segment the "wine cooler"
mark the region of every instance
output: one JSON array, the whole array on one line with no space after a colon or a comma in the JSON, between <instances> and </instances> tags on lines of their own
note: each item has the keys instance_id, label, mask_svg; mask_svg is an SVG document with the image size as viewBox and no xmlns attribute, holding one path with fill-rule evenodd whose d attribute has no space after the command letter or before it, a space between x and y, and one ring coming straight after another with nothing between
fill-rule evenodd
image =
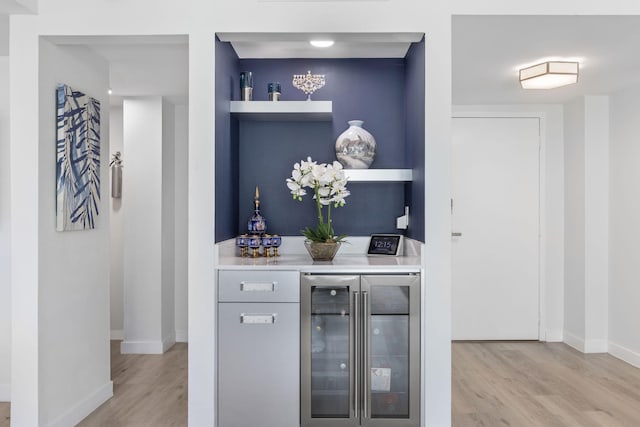
<instances>
[{"instance_id":1,"label":"wine cooler","mask_svg":"<svg viewBox=\"0 0 640 427\"><path fill-rule=\"evenodd\" d=\"M322 275L302 274L301 281L301 427L352 426L375 427L419 427L420 389L420 280L419 274L393 275Z\"/></svg>"}]
</instances>

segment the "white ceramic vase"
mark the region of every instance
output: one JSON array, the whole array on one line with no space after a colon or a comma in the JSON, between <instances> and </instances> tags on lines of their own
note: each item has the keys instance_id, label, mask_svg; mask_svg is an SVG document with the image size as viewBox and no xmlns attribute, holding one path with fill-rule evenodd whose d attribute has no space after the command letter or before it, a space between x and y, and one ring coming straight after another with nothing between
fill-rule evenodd
<instances>
[{"instance_id":1,"label":"white ceramic vase","mask_svg":"<svg viewBox=\"0 0 640 427\"><path fill-rule=\"evenodd\" d=\"M373 161L375 156L376 144L375 137L362 127L363 121L359 120L348 120L349 128L337 137L335 148L336 148L336 156L338 160L345 168L356 169L364 169L369 168Z\"/></svg>"}]
</instances>

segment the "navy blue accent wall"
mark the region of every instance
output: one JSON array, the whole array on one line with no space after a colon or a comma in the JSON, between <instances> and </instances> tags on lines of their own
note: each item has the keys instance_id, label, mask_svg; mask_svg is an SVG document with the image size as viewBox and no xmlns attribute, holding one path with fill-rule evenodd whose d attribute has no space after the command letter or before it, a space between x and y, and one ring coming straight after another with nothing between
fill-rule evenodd
<instances>
[{"instance_id":1,"label":"navy blue accent wall","mask_svg":"<svg viewBox=\"0 0 640 427\"><path fill-rule=\"evenodd\" d=\"M405 187L406 200L410 209L410 222L406 235L411 238L425 242L425 183L424 179L425 173L425 42L424 37L421 42L412 44L405 58L405 113L406 145L406 157L409 161L409 166L413 171L413 182Z\"/></svg>"},{"instance_id":2,"label":"navy blue accent wall","mask_svg":"<svg viewBox=\"0 0 640 427\"><path fill-rule=\"evenodd\" d=\"M356 119L365 121L363 127L373 134L377 143L376 158L370 168L400 168L407 167L403 148L405 139L404 120L404 79L405 72L404 59L319 59L239 60L241 71L252 71L254 81L253 100L268 100L267 83L277 81L281 83L282 91L281 100L306 100L306 94L292 86L292 74L305 74L309 69L314 74L325 74L326 84L311 96L312 100L329 100L333 102L333 123L328 123L331 133L323 143L330 147L329 156L318 160L325 162L335 160L333 150L337 136L347 129L347 121ZM234 77L239 88L239 75Z\"/></svg>"},{"instance_id":3,"label":"navy blue accent wall","mask_svg":"<svg viewBox=\"0 0 640 427\"><path fill-rule=\"evenodd\" d=\"M333 100L333 122L278 122L240 121L239 146L239 189L238 232L244 232L253 207L253 196L256 184L261 188L261 213L267 220L268 232L286 235L298 235L303 227L316 225L315 202L308 195L300 202L293 200L285 183L286 178L290 176L294 163L309 156L320 162L332 162L335 158L335 138L348 127L346 121L354 119L364 120L364 126L377 140L377 153L372 168L404 168L409 166L405 148L404 88L405 68L403 59L326 59L320 60L294 59L288 60L240 60L240 71L252 71L254 82L253 100L267 100L267 82L280 81L282 88L282 100L305 100L305 95L291 85L292 74L304 74L309 69L313 74L326 74L326 86L311 96L313 100ZM331 209L336 232L353 236L380 232L395 233L395 218L403 214L405 199L404 183L350 183L348 187L352 194L343 208Z\"/></svg>"},{"instance_id":4,"label":"navy blue accent wall","mask_svg":"<svg viewBox=\"0 0 640 427\"><path fill-rule=\"evenodd\" d=\"M215 201L216 205L215 214L215 238L216 242L235 237L237 228L239 187L238 182L238 136L239 132L238 121L230 116L229 109L229 101L234 98L235 83L238 73L238 57L229 43L220 42L216 37L215 44L215 151L215 176L216 182Z\"/></svg>"}]
</instances>

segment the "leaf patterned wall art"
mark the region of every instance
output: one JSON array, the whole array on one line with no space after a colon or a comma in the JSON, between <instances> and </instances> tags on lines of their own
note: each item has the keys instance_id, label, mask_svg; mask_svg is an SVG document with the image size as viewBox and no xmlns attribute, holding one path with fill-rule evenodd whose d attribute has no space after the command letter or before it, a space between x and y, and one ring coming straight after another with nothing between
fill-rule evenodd
<instances>
[{"instance_id":1,"label":"leaf patterned wall art","mask_svg":"<svg viewBox=\"0 0 640 427\"><path fill-rule=\"evenodd\" d=\"M58 84L57 89L57 163L56 168L57 190L57 231L94 229L99 214L100 194L100 102L64 84Z\"/></svg>"}]
</instances>

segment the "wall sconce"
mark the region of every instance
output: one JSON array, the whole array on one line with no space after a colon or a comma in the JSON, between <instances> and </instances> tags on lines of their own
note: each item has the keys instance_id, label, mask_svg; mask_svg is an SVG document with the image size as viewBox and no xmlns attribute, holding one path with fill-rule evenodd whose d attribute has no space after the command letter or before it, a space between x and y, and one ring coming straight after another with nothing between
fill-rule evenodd
<instances>
[{"instance_id":1,"label":"wall sconce","mask_svg":"<svg viewBox=\"0 0 640 427\"><path fill-rule=\"evenodd\" d=\"M576 83L578 78L579 66L579 62L549 61L519 70L519 77L520 83L523 89L550 89Z\"/></svg>"}]
</instances>

